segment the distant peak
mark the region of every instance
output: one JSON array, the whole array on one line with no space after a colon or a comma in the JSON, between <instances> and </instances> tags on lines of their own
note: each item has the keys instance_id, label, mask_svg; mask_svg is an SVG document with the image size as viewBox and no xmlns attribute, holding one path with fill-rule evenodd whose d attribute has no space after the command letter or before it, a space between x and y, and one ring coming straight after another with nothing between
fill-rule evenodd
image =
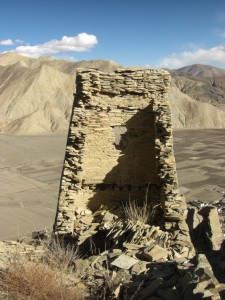
<instances>
[{"instance_id":1,"label":"distant peak","mask_svg":"<svg viewBox=\"0 0 225 300\"><path fill-rule=\"evenodd\" d=\"M43 61L52 61L57 60L57 59L51 56L42 56L38 58L38 60Z\"/></svg>"},{"instance_id":2,"label":"distant peak","mask_svg":"<svg viewBox=\"0 0 225 300\"><path fill-rule=\"evenodd\" d=\"M178 69L172 70L170 70L171 74L175 75L190 76L209 77L225 76L225 71L224 69L213 66L200 64L194 64L192 65L183 67Z\"/></svg>"},{"instance_id":3,"label":"distant peak","mask_svg":"<svg viewBox=\"0 0 225 300\"><path fill-rule=\"evenodd\" d=\"M5 52L1 54L0 53L1 56L14 58L19 57L21 57L30 58L23 55L19 54L15 52Z\"/></svg>"}]
</instances>

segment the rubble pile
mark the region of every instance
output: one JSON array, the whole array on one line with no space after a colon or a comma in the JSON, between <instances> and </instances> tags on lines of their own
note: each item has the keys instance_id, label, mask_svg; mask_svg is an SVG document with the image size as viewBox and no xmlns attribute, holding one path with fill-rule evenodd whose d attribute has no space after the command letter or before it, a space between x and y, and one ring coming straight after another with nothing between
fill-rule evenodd
<instances>
[{"instance_id":1,"label":"rubble pile","mask_svg":"<svg viewBox=\"0 0 225 300\"><path fill-rule=\"evenodd\" d=\"M41 257L44 251L43 245L31 244L15 241L0 241L0 270L2 269L6 269L10 263L13 259L16 259L16 256L23 257L28 257L32 260Z\"/></svg>"},{"instance_id":2,"label":"rubble pile","mask_svg":"<svg viewBox=\"0 0 225 300\"><path fill-rule=\"evenodd\" d=\"M79 259L74 262L74 267L73 278L76 283L82 282L92 296L91 299L102 299L103 295L109 299L126 299L151 300L162 299L166 300L193 299L221 299L219 293L224 290L225 286L217 281L207 260L203 254L199 255L196 261L191 261L186 259L163 262L158 259L158 262L149 260L146 256L138 259L130 255L128 250L114 249L111 251L106 251L99 255L95 255L85 259Z\"/></svg>"},{"instance_id":3,"label":"rubble pile","mask_svg":"<svg viewBox=\"0 0 225 300\"><path fill-rule=\"evenodd\" d=\"M76 232L74 238L82 248L82 244L89 239L90 250L82 253L80 258L74 261L72 277L76 284L80 283L84 284L88 293L92 295L92 299L102 299L103 295L109 299L163 299L168 300L173 299L220 299L219 293L224 290L225 286L219 283L215 277L209 263L204 254L200 254L193 258L193 253L187 252L184 245L182 253L177 252L173 247L173 240L176 237L156 226L128 220L123 220L102 207L94 213L84 208L80 207L76 209ZM100 234L102 244L104 238L104 244L106 248L101 253L101 249L91 247L95 234Z\"/></svg>"},{"instance_id":4,"label":"rubble pile","mask_svg":"<svg viewBox=\"0 0 225 300\"><path fill-rule=\"evenodd\" d=\"M187 252L184 245L181 252L174 250L174 242L177 233L172 234L155 225L151 225L137 221L121 218L111 212L105 207L101 207L94 213L84 207L79 206L75 209L76 221L73 243L78 245L78 256L72 260L68 277L72 284L82 288L84 292L84 299L90 300L99 299L149 300L210 299L221 299L221 295L225 290L225 285L218 282L207 259L204 254L198 254L193 257L193 253ZM43 249L39 240L49 238L49 234L36 233L30 237L17 242L1 242L0 256L1 262L6 264L2 257L10 259L15 253L22 252L32 257L40 257ZM215 215L208 213L207 217L215 219ZM199 214L201 222L204 218L203 214ZM196 219L192 227L197 225ZM98 238L101 239L98 245Z\"/></svg>"},{"instance_id":5,"label":"rubble pile","mask_svg":"<svg viewBox=\"0 0 225 300\"><path fill-rule=\"evenodd\" d=\"M106 207L101 207L100 209L93 213L89 210L83 207L78 207L75 209L76 221L75 219L76 224L74 232L73 238L78 245L82 245L86 240L90 239L95 240L95 234L104 238L104 246L108 249L113 249L119 246L121 249L125 248L133 254L139 256L140 253L144 253L147 256L152 254L146 254L155 252L159 257L162 250L163 254L165 260L183 257L188 258L193 258L194 249L187 248L187 242L189 246L189 233L184 231L183 240L180 239L178 244L178 235L180 231L178 230L171 233L166 231L157 226L143 223L139 220L135 220L120 218L116 215L108 211ZM96 251L100 251L98 248ZM186 241L185 238L185 233L186 235Z\"/></svg>"}]
</instances>

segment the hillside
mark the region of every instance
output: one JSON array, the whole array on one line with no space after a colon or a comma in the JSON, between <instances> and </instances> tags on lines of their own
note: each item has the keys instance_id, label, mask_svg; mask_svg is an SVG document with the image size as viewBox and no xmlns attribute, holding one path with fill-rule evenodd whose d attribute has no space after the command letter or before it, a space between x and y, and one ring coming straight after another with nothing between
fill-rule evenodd
<instances>
[{"instance_id":1,"label":"hillside","mask_svg":"<svg viewBox=\"0 0 225 300\"><path fill-rule=\"evenodd\" d=\"M177 88L172 81L171 88L169 94L169 102L171 110L173 128L190 128L194 129L205 128L225 128L225 111L222 110L208 103L204 103L198 102L187 95L183 93Z\"/></svg>"},{"instance_id":2,"label":"hillside","mask_svg":"<svg viewBox=\"0 0 225 300\"><path fill-rule=\"evenodd\" d=\"M4 133L21 135L28 134L45 134L58 132L67 130L70 117L73 100L73 94L75 90L75 73L77 68L81 67L96 68L108 73L122 66L111 60L98 60L74 62L70 62L62 60L57 60L51 57L44 57L37 59L25 57L14 53L7 53L5 54L0 54L0 132ZM172 112L174 128L225 128L225 70L220 69L209 66L197 65L192 66L170 71L173 77L171 89L169 95L169 100Z\"/></svg>"},{"instance_id":3,"label":"hillside","mask_svg":"<svg viewBox=\"0 0 225 300\"><path fill-rule=\"evenodd\" d=\"M182 92L188 95L192 98L200 102L206 103L210 103L221 108L225 108L225 70L210 66L200 65L199 64L185 67L175 70L170 70L170 72L173 77L174 82L178 89Z\"/></svg>"},{"instance_id":4,"label":"hillside","mask_svg":"<svg viewBox=\"0 0 225 300\"><path fill-rule=\"evenodd\" d=\"M70 62L60 60L56 60L50 57L35 59L29 58L12 53L9 53L0 55L0 132L14 134L42 134L67 130L71 112L71 108L73 101L73 94L75 90L74 79L74 75L77 68L82 67L97 68L103 71L109 72L119 67L119 65L112 61L106 61L100 60L92 61Z\"/></svg>"}]
</instances>

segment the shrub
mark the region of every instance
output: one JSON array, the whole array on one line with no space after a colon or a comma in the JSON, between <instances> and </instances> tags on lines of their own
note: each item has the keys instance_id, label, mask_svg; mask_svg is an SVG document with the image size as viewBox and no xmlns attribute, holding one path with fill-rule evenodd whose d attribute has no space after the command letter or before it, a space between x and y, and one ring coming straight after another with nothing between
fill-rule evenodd
<instances>
[{"instance_id":1,"label":"shrub","mask_svg":"<svg viewBox=\"0 0 225 300\"><path fill-rule=\"evenodd\" d=\"M5 294L5 299L14 300L78 300L83 299L84 290L80 290L76 287L74 285L68 276L70 265L75 256L76 251L69 247L65 247L57 241L54 241L51 246L45 248L42 256L38 260L34 261L29 260L29 256L25 257L17 254L12 260L8 268L4 270L0 270L0 290Z\"/></svg>"},{"instance_id":2,"label":"shrub","mask_svg":"<svg viewBox=\"0 0 225 300\"><path fill-rule=\"evenodd\" d=\"M62 272L66 274L70 271L70 267L74 260L79 257L78 250L79 249L74 246L72 246L69 244L66 245L63 240L60 241L59 239L56 238L52 239L49 245L46 245L45 250L42 257L42 261L43 261L49 265L52 269L57 269Z\"/></svg>"},{"instance_id":3,"label":"shrub","mask_svg":"<svg viewBox=\"0 0 225 300\"><path fill-rule=\"evenodd\" d=\"M1 286L2 290L6 293L9 299L17 299L50 300L63 299L67 300L78 299L82 299L78 292L76 288L70 286L65 278L63 278L62 273L58 271L50 268L50 266L46 264L38 262L29 262L25 260L20 260L22 261L12 263L7 271L1 272Z\"/></svg>"}]
</instances>

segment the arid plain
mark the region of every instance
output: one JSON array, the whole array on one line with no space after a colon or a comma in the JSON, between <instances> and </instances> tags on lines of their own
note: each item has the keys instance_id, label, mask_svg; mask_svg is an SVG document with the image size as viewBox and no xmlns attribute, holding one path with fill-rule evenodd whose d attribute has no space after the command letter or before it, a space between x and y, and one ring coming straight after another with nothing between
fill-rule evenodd
<instances>
[{"instance_id":1,"label":"arid plain","mask_svg":"<svg viewBox=\"0 0 225 300\"><path fill-rule=\"evenodd\" d=\"M66 142L66 133L61 135L29 136L14 136L0 135L0 180L1 184L0 195L0 239L17 239L33 231L52 227L53 222L56 212L57 198Z\"/></svg>"},{"instance_id":2,"label":"arid plain","mask_svg":"<svg viewBox=\"0 0 225 300\"><path fill-rule=\"evenodd\" d=\"M63 162L67 136L66 132L56 135L18 136L0 135L0 180L1 184L0 197L0 240L18 239L33 231L52 227L55 215L59 188L60 179ZM199 200L208 203L220 200L225 196L225 129L194 129L184 130L179 130L174 130L174 144L179 182L182 193L184 193L187 201Z\"/></svg>"}]
</instances>

